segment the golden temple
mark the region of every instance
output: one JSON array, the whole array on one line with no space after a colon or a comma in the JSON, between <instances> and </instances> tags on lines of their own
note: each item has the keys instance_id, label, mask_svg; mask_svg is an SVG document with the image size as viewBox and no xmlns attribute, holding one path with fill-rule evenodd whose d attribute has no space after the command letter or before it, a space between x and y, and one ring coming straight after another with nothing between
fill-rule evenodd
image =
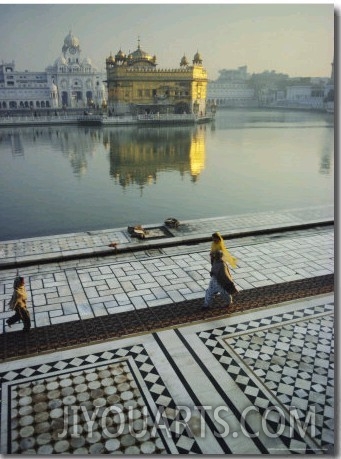
<instances>
[{"instance_id":1,"label":"golden temple","mask_svg":"<svg viewBox=\"0 0 341 459\"><path fill-rule=\"evenodd\" d=\"M190 65L185 55L181 58L179 68L173 69L157 69L156 56L143 51L138 40L138 47L136 51L126 54L120 49L115 56L110 55L106 60L106 64L108 95L108 111L115 115L166 114L184 114L182 113L204 116L206 112L207 72L203 66L201 55L196 52Z\"/></svg>"}]
</instances>

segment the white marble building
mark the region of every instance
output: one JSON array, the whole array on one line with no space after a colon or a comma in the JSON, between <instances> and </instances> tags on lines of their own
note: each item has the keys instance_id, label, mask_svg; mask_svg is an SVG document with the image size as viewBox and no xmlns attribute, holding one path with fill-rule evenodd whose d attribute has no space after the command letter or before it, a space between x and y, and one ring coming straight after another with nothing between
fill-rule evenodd
<instances>
[{"instance_id":1,"label":"white marble building","mask_svg":"<svg viewBox=\"0 0 341 459\"><path fill-rule=\"evenodd\" d=\"M311 85L296 85L287 87L286 92L286 101L294 105L310 108L319 109L323 109L324 103L324 86L315 87Z\"/></svg>"},{"instance_id":2,"label":"white marble building","mask_svg":"<svg viewBox=\"0 0 341 459\"><path fill-rule=\"evenodd\" d=\"M248 82L251 76L247 72L247 66L242 66L237 69L229 70L224 69L219 71L220 75L217 80L208 82L207 93L208 104L214 103L218 106L225 107L237 107L250 106L257 102L255 96L255 90L249 86Z\"/></svg>"},{"instance_id":3,"label":"white marble building","mask_svg":"<svg viewBox=\"0 0 341 459\"><path fill-rule=\"evenodd\" d=\"M82 108L92 106L102 106L103 102L106 103L106 90L104 82L106 78L105 73L101 74L93 65L89 57L82 57L79 39L73 35L71 30L68 35L65 37L61 55L58 57L53 65L45 68L50 81L52 81L56 87L59 107Z\"/></svg>"},{"instance_id":4,"label":"white marble building","mask_svg":"<svg viewBox=\"0 0 341 459\"><path fill-rule=\"evenodd\" d=\"M8 63L1 62L0 67L0 111L5 111L30 109L33 110L49 108L57 108L58 104L56 88L48 77L47 72L40 72L18 71L15 68L15 61Z\"/></svg>"},{"instance_id":5,"label":"white marble building","mask_svg":"<svg viewBox=\"0 0 341 459\"><path fill-rule=\"evenodd\" d=\"M105 73L100 73L92 64L88 57L82 57L79 40L70 31L64 40L60 56L55 61L53 65L47 67L44 72L16 71L14 61L10 63L1 62L0 67L0 111L24 110L26 109L34 111L41 109L74 108L82 108L106 105L107 93L104 81L106 77Z\"/></svg>"}]
</instances>

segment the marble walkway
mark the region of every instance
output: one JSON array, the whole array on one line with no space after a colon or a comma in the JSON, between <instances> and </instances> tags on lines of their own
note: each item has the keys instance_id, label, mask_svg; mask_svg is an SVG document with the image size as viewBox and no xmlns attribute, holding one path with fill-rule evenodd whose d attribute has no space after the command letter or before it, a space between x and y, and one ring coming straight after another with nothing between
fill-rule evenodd
<instances>
[{"instance_id":1,"label":"marble walkway","mask_svg":"<svg viewBox=\"0 0 341 459\"><path fill-rule=\"evenodd\" d=\"M132 222L132 225L140 224L153 235L153 230L159 230L155 233L160 237L143 240L139 240L131 237L126 228L117 228L105 230L84 232L6 241L0 241L0 269L21 266L29 264L67 260L72 258L104 256L114 252L107 246L112 242L117 243L119 253L153 248L161 246L172 246L200 240L208 242L213 231L219 231L225 237L231 238L270 231L300 228L321 223L334 223L334 206L315 206L315 207L292 209L284 211L276 211L251 214L234 215L223 217L183 221L177 229L165 228L163 223L145 225L144 222Z\"/></svg>"},{"instance_id":2,"label":"marble walkway","mask_svg":"<svg viewBox=\"0 0 341 459\"><path fill-rule=\"evenodd\" d=\"M1 363L2 400L1 411L1 453L6 454L172 454L296 454L331 453L334 442L334 361L333 332L333 294L300 300L183 327L177 327L89 346Z\"/></svg>"},{"instance_id":3,"label":"marble walkway","mask_svg":"<svg viewBox=\"0 0 341 459\"><path fill-rule=\"evenodd\" d=\"M33 327L57 324L67 321L80 320L137 309L148 308L188 300L203 298L209 279L210 263L209 259L210 235L218 229L223 234L227 245L239 261L238 267L233 274L237 286L242 290L334 273L334 240L333 225L327 223L333 220L332 208L319 207L287 212L237 216L233 218L208 219L182 223L177 231L182 232L182 236L151 241L135 241L125 232L127 251L120 247L117 253L111 249L108 255L102 253L84 258L84 251L93 250L97 243L97 235L87 249L78 247L83 234L75 236L56 236L52 238L30 239L17 242L16 251L22 243L26 255L35 248L35 254L30 254L30 264L26 266L27 259L19 261L19 253L15 254L18 262L11 264L13 254L15 243L7 242L1 243L0 247L6 247L8 257L3 257L3 265L0 271L0 331L6 331L5 321L11 313L6 306L11 295L14 275L18 272L24 276L29 296L29 305ZM39 251L48 250L44 255L49 256L55 241L59 241L64 238L79 256L69 259L60 251L58 259L48 261ZM11 332L19 329L22 325L13 325ZM107 235L105 230L101 235L103 244ZM106 252L110 238L105 241ZM205 233L206 242L200 242ZM158 245L150 248L150 243ZM44 244L49 244L49 248L44 248Z\"/></svg>"},{"instance_id":4,"label":"marble walkway","mask_svg":"<svg viewBox=\"0 0 341 459\"><path fill-rule=\"evenodd\" d=\"M94 344L4 360L0 364L1 398L1 454L8 454L216 454L290 454L331 453L334 446L334 294L329 292L283 302L278 300L266 306L239 312L226 311L218 317L207 317L185 325L176 325L115 338ZM294 290L295 282L320 280L334 274L334 229L331 209L316 208L289 212L184 222L181 234L156 241L131 241L123 229L92 236L79 247L81 235L52 237L56 244L69 240L72 255L58 253L50 238L43 239L42 245L32 240L10 241L0 244L3 256L0 274L0 333L23 340L22 324L7 328L4 320L11 315L6 306L12 290L13 278L18 270L26 279L34 336L65 323L77 326L102 318L135 312L155 311L185 302L202 301L209 278L209 235L218 229L224 235L228 247L240 262L232 274L241 292L256 292L271 286L285 285ZM124 249L108 254L108 242L121 238ZM92 250L92 256L83 251Z\"/></svg>"}]
</instances>

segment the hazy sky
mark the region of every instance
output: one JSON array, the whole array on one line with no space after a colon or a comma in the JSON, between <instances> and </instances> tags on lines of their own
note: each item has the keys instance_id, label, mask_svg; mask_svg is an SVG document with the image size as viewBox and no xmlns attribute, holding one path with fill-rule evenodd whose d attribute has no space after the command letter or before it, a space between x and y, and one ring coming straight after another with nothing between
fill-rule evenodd
<instances>
[{"instance_id":1,"label":"hazy sky","mask_svg":"<svg viewBox=\"0 0 341 459\"><path fill-rule=\"evenodd\" d=\"M105 70L105 60L111 53L115 55L120 48L126 53L136 50L139 35L143 50L157 57L158 68L177 68L183 55L191 62L195 53L199 50L210 79L216 79L221 68L233 69L247 64L249 73L259 73L265 70L273 70L293 76L330 76L334 50L334 3L284 4L200 3L110 3L94 4L90 3L14 4L0 2L0 61L8 62L15 61L17 70L30 70L43 71L60 56L65 36L71 31L79 39L83 57L89 57L99 70Z\"/></svg>"}]
</instances>

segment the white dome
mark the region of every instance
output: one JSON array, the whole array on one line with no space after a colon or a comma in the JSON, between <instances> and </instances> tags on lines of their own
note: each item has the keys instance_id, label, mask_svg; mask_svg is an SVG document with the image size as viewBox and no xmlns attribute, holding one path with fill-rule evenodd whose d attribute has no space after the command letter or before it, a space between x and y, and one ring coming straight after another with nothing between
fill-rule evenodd
<instances>
[{"instance_id":1,"label":"white dome","mask_svg":"<svg viewBox=\"0 0 341 459\"><path fill-rule=\"evenodd\" d=\"M83 61L82 62L83 65L90 65L91 67L92 63L91 60L89 57L85 57Z\"/></svg>"},{"instance_id":2,"label":"white dome","mask_svg":"<svg viewBox=\"0 0 341 459\"><path fill-rule=\"evenodd\" d=\"M67 47L79 47L79 39L73 35L71 31L70 31L68 35L65 37L64 41L64 45Z\"/></svg>"},{"instance_id":3,"label":"white dome","mask_svg":"<svg viewBox=\"0 0 341 459\"><path fill-rule=\"evenodd\" d=\"M65 56L61 56L57 58L55 62L56 67L57 66L62 65L67 65L67 62L65 58L63 57Z\"/></svg>"}]
</instances>

